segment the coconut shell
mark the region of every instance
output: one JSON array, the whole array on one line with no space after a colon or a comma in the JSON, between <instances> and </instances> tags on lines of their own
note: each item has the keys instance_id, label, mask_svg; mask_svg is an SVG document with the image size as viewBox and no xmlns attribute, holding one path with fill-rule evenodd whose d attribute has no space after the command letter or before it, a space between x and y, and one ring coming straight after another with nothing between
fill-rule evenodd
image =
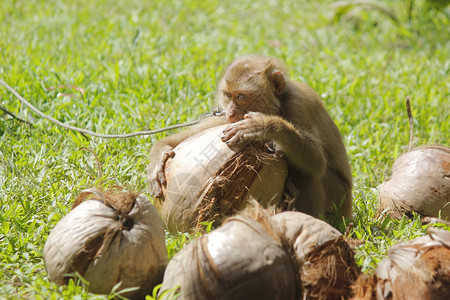
<instances>
[{"instance_id":1,"label":"coconut shell","mask_svg":"<svg viewBox=\"0 0 450 300\"><path fill-rule=\"evenodd\" d=\"M240 217L231 217L221 227L191 242L179 252L175 256L168 264L160 291L160 295L178 294L178 299L206 300L211 299L269 299L284 299L299 299L301 286L297 277L295 267L289 256L260 223L252 219Z\"/></svg>"},{"instance_id":2,"label":"coconut shell","mask_svg":"<svg viewBox=\"0 0 450 300\"><path fill-rule=\"evenodd\" d=\"M401 217L403 214L414 211L424 216L438 216L441 211L441 218L445 219L450 217L450 148L443 146L425 146L408 152L399 157L394 163L392 173L392 178L381 185L380 190L380 210L388 209L393 217Z\"/></svg>"},{"instance_id":3,"label":"coconut shell","mask_svg":"<svg viewBox=\"0 0 450 300\"><path fill-rule=\"evenodd\" d=\"M353 286L354 300L388 299L399 300L397 299L428 300L445 300L450 299L450 232L434 228L429 229L429 235L417 238L411 241L397 244L391 247L387 256L379 265L375 273L362 275Z\"/></svg>"},{"instance_id":4,"label":"coconut shell","mask_svg":"<svg viewBox=\"0 0 450 300\"><path fill-rule=\"evenodd\" d=\"M122 295L131 298L141 298L152 291L153 287L161 282L164 270L167 263L167 253L163 225L155 208L146 196L142 194L137 196L127 193L112 194L102 193L96 190L85 190L83 198L90 194L94 195L94 199L79 201L71 211L59 221L50 233L44 247L44 257L46 270L50 279L58 284L66 284L76 271L83 276L89 283L89 292L106 294L110 293L115 285L122 282L117 292L125 288L138 287L138 289L128 292Z\"/></svg>"},{"instance_id":5,"label":"coconut shell","mask_svg":"<svg viewBox=\"0 0 450 300\"><path fill-rule=\"evenodd\" d=\"M351 293L351 286L361 272L355 261L353 251L340 232L325 222L303 213L290 211L280 213L271 217L273 223L277 228L281 239L284 240L293 256L296 260L296 265L299 266L298 270L302 283L303 295L303 299L341 299L348 298Z\"/></svg>"},{"instance_id":6,"label":"coconut shell","mask_svg":"<svg viewBox=\"0 0 450 300\"><path fill-rule=\"evenodd\" d=\"M281 200L287 175L287 161L263 145L251 145L241 150L231 149L221 140L222 131L228 126L224 125L205 130L186 140L174 148L175 156L167 161L165 171L167 186L163 188L163 198L155 201L162 219L169 231L174 232L181 231L185 232L197 227L202 221L213 221L218 226L225 217L233 215L245 207L250 198L255 199L264 206L269 204L277 205Z\"/></svg>"}]
</instances>

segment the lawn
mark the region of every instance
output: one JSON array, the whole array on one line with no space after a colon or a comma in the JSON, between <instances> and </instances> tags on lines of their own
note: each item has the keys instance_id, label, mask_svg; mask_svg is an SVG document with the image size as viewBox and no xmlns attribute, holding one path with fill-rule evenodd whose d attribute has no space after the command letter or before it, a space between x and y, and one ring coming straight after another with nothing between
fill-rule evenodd
<instances>
[{"instance_id":1,"label":"lawn","mask_svg":"<svg viewBox=\"0 0 450 300\"><path fill-rule=\"evenodd\" d=\"M354 223L351 236L366 242L356 250L357 261L364 271L372 270L383 258L392 244L423 235L428 225L423 225L418 217L393 220L377 213L379 187L390 175L392 164L399 155L408 150L409 126L405 106L405 97L410 95L414 120L414 146L439 143L448 146L450 139L450 33L449 10L428 9L423 1L415 1L412 13L408 14L408 1L385 1L395 12L398 22L377 10L362 11L337 18L331 1L249 1L191 0L187 1L55 0L7 0L0 2L0 77L34 105L62 122L101 133L126 133L157 128L194 120L213 109L216 84L225 66L240 54L257 53L278 57L285 61L292 78L306 82L320 94L327 109L343 135L353 173ZM0 121L0 299L76 299L113 297L89 294L85 287L71 283L63 288L47 281L43 260L43 247L49 232L69 210L75 196L85 188L99 186L109 187L117 185L148 194L145 170L149 160L148 150L155 141L171 132L125 139L101 139L66 130L35 115L4 88L0 86L0 105L20 118L32 122L31 126L4 113ZM188 235L166 235L170 258L190 239ZM95 154L102 163L99 176Z\"/></svg>"}]
</instances>

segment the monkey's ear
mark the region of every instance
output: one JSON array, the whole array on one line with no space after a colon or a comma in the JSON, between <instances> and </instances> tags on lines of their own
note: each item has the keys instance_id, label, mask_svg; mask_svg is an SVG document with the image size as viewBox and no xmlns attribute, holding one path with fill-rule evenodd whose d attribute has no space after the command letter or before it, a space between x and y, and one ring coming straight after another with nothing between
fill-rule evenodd
<instances>
[{"instance_id":1,"label":"monkey's ear","mask_svg":"<svg viewBox=\"0 0 450 300\"><path fill-rule=\"evenodd\" d=\"M272 72L271 76L271 80L274 86L274 93L277 95L279 95L284 92L286 84L284 76L281 71L277 70L276 70Z\"/></svg>"}]
</instances>

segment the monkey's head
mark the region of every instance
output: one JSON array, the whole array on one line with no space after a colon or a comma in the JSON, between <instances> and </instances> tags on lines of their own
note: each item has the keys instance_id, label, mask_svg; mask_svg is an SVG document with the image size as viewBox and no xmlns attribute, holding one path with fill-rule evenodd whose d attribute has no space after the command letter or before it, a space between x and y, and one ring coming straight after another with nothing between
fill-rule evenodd
<instances>
[{"instance_id":1,"label":"monkey's head","mask_svg":"<svg viewBox=\"0 0 450 300\"><path fill-rule=\"evenodd\" d=\"M285 90L286 84L286 72L283 63L273 58L257 55L240 56L232 62L226 69L218 85L217 98L217 105L221 108L226 110L227 121L232 123L243 119L246 112L260 112L269 115L280 115L281 104L278 98Z\"/></svg>"}]
</instances>

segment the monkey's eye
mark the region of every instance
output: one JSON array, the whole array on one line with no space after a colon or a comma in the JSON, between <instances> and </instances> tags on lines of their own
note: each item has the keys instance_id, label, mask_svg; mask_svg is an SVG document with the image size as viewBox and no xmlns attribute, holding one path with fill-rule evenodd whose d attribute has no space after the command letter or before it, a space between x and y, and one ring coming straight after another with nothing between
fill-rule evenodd
<instances>
[{"instance_id":1,"label":"monkey's eye","mask_svg":"<svg viewBox=\"0 0 450 300\"><path fill-rule=\"evenodd\" d=\"M247 95L243 94L238 94L238 100L245 100L247 97Z\"/></svg>"},{"instance_id":2,"label":"monkey's eye","mask_svg":"<svg viewBox=\"0 0 450 300\"><path fill-rule=\"evenodd\" d=\"M232 94L227 92L224 92L224 95L228 98L232 98Z\"/></svg>"}]
</instances>

